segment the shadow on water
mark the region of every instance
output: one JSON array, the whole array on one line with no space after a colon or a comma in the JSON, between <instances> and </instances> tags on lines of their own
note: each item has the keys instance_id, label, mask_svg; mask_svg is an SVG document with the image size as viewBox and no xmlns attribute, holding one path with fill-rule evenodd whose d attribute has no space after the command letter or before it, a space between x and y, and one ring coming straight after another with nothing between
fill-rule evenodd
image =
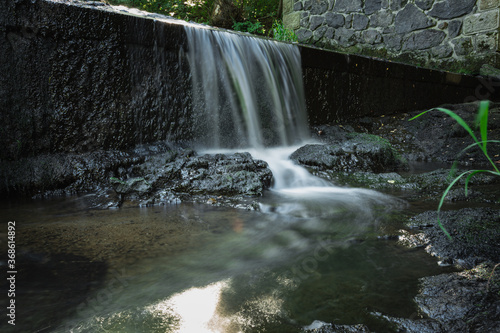
<instances>
[{"instance_id":1,"label":"shadow on water","mask_svg":"<svg viewBox=\"0 0 500 333\"><path fill-rule=\"evenodd\" d=\"M83 303L93 292L102 288L107 270L107 265L102 262L92 262L87 258L69 254L64 255L58 254L47 254L28 252L17 252L16 259L17 274L15 276L15 297L10 299L15 299L15 326L7 324L7 320L2 320L0 326L2 332L49 332L60 324L64 318L75 314L79 305ZM4 279L1 288L2 295L7 295L11 287ZM2 297L2 309L7 307L7 297Z\"/></svg>"}]
</instances>

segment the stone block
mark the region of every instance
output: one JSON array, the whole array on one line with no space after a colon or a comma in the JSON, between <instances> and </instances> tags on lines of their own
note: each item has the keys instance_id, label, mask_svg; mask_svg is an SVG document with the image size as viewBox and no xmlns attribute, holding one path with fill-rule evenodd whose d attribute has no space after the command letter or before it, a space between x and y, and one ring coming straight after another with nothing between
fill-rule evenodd
<instances>
[{"instance_id":1,"label":"stone block","mask_svg":"<svg viewBox=\"0 0 500 333\"><path fill-rule=\"evenodd\" d=\"M474 51L472 39L471 37L461 37L453 40L452 41L453 47L454 45L455 54L458 56L463 56L468 55Z\"/></svg>"},{"instance_id":2,"label":"stone block","mask_svg":"<svg viewBox=\"0 0 500 333\"><path fill-rule=\"evenodd\" d=\"M301 12L294 12L283 15L283 25L287 28L293 30L299 29L301 25Z\"/></svg>"},{"instance_id":3,"label":"stone block","mask_svg":"<svg viewBox=\"0 0 500 333\"><path fill-rule=\"evenodd\" d=\"M310 8L311 15L320 15L326 13L326 12L328 8L329 4L327 0L315 0L317 1L313 1L313 4L311 10Z\"/></svg>"},{"instance_id":4,"label":"stone block","mask_svg":"<svg viewBox=\"0 0 500 333\"><path fill-rule=\"evenodd\" d=\"M390 9L396 11L403 8L403 7L407 5L408 1L409 0L392 0L391 2Z\"/></svg>"},{"instance_id":5,"label":"stone block","mask_svg":"<svg viewBox=\"0 0 500 333\"><path fill-rule=\"evenodd\" d=\"M313 35L313 32L309 30L304 28L301 28L296 31L297 38L298 36L298 41L302 43L306 43L310 40Z\"/></svg>"},{"instance_id":6,"label":"stone block","mask_svg":"<svg viewBox=\"0 0 500 333\"><path fill-rule=\"evenodd\" d=\"M325 14L325 21L328 26L334 28L339 28L344 26L345 22L344 16L343 15L330 12L329 12Z\"/></svg>"},{"instance_id":7,"label":"stone block","mask_svg":"<svg viewBox=\"0 0 500 333\"><path fill-rule=\"evenodd\" d=\"M323 38L326 33L328 29L328 27L324 26L322 26L313 31L313 41L316 42Z\"/></svg>"},{"instance_id":8,"label":"stone block","mask_svg":"<svg viewBox=\"0 0 500 333\"><path fill-rule=\"evenodd\" d=\"M329 39L327 40L331 40L334 37L335 33L335 29L331 27L328 27L325 33L324 38Z\"/></svg>"},{"instance_id":9,"label":"stone block","mask_svg":"<svg viewBox=\"0 0 500 333\"><path fill-rule=\"evenodd\" d=\"M428 15L441 19L451 19L465 15L471 13L477 0L444 0L435 4L430 12L428 12Z\"/></svg>"},{"instance_id":10,"label":"stone block","mask_svg":"<svg viewBox=\"0 0 500 333\"><path fill-rule=\"evenodd\" d=\"M455 21L450 21L448 25L448 36L449 38L453 38L457 37L460 33L462 26L462 21L460 20L453 20Z\"/></svg>"},{"instance_id":11,"label":"stone block","mask_svg":"<svg viewBox=\"0 0 500 333\"><path fill-rule=\"evenodd\" d=\"M408 39L404 41L402 49L404 51L408 51L423 50L438 46L444 39L447 35L442 31L430 29L417 32L413 33Z\"/></svg>"},{"instance_id":12,"label":"stone block","mask_svg":"<svg viewBox=\"0 0 500 333\"><path fill-rule=\"evenodd\" d=\"M373 27L384 27L382 28L388 27L392 24L394 17L393 13L390 11L386 10L382 10L375 13L370 16L370 25Z\"/></svg>"},{"instance_id":13,"label":"stone block","mask_svg":"<svg viewBox=\"0 0 500 333\"><path fill-rule=\"evenodd\" d=\"M434 4L434 0L416 0L415 2L416 6L423 10L428 10L433 7L431 6Z\"/></svg>"},{"instance_id":14,"label":"stone block","mask_svg":"<svg viewBox=\"0 0 500 333\"><path fill-rule=\"evenodd\" d=\"M367 16L360 14L355 14L354 13L353 18L352 28L356 30L363 30L367 28L369 23L369 20Z\"/></svg>"},{"instance_id":15,"label":"stone block","mask_svg":"<svg viewBox=\"0 0 500 333\"><path fill-rule=\"evenodd\" d=\"M497 0L479 0L479 9L482 10L487 10L500 7L500 2Z\"/></svg>"},{"instance_id":16,"label":"stone block","mask_svg":"<svg viewBox=\"0 0 500 333\"><path fill-rule=\"evenodd\" d=\"M435 58L441 59L450 57L453 53L453 49L450 45L446 44L441 44L443 45L440 45L431 49L431 55Z\"/></svg>"},{"instance_id":17,"label":"stone block","mask_svg":"<svg viewBox=\"0 0 500 333\"><path fill-rule=\"evenodd\" d=\"M362 0L337 0L333 8L334 12L344 13L357 12L361 12L363 8L362 9L363 5Z\"/></svg>"},{"instance_id":18,"label":"stone block","mask_svg":"<svg viewBox=\"0 0 500 333\"><path fill-rule=\"evenodd\" d=\"M377 30L369 29L371 30L366 30L362 32L362 37L365 42L365 43L372 44L378 44L382 42L382 35Z\"/></svg>"},{"instance_id":19,"label":"stone block","mask_svg":"<svg viewBox=\"0 0 500 333\"><path fill-rule=\"evenodd\" d=\"M339 45L343 47L347 47L355 45L357 41L356 35L354 31L352 30L347 29L343 28L340 28L336 30L335 39L338 43Z\"/></svg>"},{"instance_id":20,"label":"stone block","mask_svg":"<svg viewBox=\"0 0 500 333\"><path fill-rule=\"evenodd\" d=\"M489 34L482 34L475 37L475 49L477 53L489 53L494 52L497 50L498 46L498 34L496 33L491 33Z\"/></svg>"},{"instance_id":21,"label":"stone block","mask_svg":"<svg viewBox=\"0 0 500 333\"><path fill-rule=\"evenodd\" d=\"M365 0L365 6L364 10L365 14L372 14L381 9L382 7L382 0Z\"/></svg>"},{"instance_id":22,"label":"stone block","mask_svg":"<svg viewBox=\"0 0 500 333\"><path fill-rule=\"evenodd\" d=\"M325 17L324 17L320 15L312 15L310 18L310 24L309 28L313 31L320 26L325 22Z\"/></svg>"},{"instance_id":23,"label":"stone block","mask_svg":"<svg viewBox=\"0 0 500 333\"><path fill-rule=\"evenodd\" d=\"M294 8L294 0L283 0L283 14L285 15L292 12Z\"/></svg>"},{"instance_id":24,"label":"stone block","mask_svg":"<svg viewBox=\"0 0 500 333\"><path fill-rule=\"evenodd\" d=\"M477 33L483 31L493 30L499 28L499 10L489 10L491 11L482 12L468 16L464 20L463 31L464 29L464 34L469 35Z\"/></svg>"},{"instance_id":25,"label":"stone block","mask_svg":"<svg viewBox=\"0 0 500 333\"><path fill-rule=\"evenodd\" d=\"M395 22L396 32L401 33L405 33L413 31L430 27L434 25L434 22L424 14L425 13L412 4L409 4L402 10L396 15Z\"/></svg>"},{"instance_id":26,"label":"stone block","mask_svg":"<svg viewBox=\"0 0 500 333\"><path fill-rule=\"evenodd\" d=\"M302 11L304 7L303 8L303 3L299 1L295 3L293 7L293 11ZM284 12L285 14L285 11Z\"/></svg>"},{"instance_id":27,"label":"stone block","mask_svg":"<svg viewBox=\"0 0 500 333\"><path fill-rule=\"evenodd\" d=\"M383 38L385 45L390 49L396 50L397 51L401 50L403 38L402 39L402 35L396 34L392 34L388 35L384 35Z\"/></svg>"}]
</instances>

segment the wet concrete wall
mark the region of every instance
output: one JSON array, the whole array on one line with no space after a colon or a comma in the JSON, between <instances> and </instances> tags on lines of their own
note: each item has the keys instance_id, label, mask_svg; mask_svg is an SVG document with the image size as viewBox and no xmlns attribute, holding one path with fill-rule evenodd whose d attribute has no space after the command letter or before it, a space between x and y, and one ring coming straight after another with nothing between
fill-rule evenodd
<instances>
[{"instance_id":1,"label":"wet concrete wall","mask_svg":"<svg viewBox=\"0 0 500 333\"><path fill-rule=\"evenodd\" d=\"M74 5L67 1L25 0L0 0L0 123L0 159L9 160L42 154L77 153L99 150L126 149L138 144L161 140L188 141L195 137L192 113L189 65L182 52L188 52L183 25L169 24L154 19L119 13L98 2ZM388 114L432 107L447 103L459 103L477 98L499 99L498 86L481 79L415 68L410 66L324 51L301 46L307 105L311 125L358 118L365 115Z\"/></svg>"},{"instance_id":2,"label":"wet concrete wall","mask_svg":"<svg viewBox=\"0 0 500 333\"><path fill-rule=\"evenodd\" d=\"M348 120L355 120L363 116L384 115L427 109L446 104L466 103L486 99L493 101L500 101L500 80L489 77L477 77L433 70L360 56L323 51L318 49L302 47L301 51L303 64L305 93L310 125L316 125Z\"/></svg>"},{"instance_id":3,"label":"wet concrete wall","mask_svg":"<svg viewBox=\"0 0 500 333\"><path fill-rule=\"evenodd\" d=\"M0 104L1 114L0 159L13 159L45 153L76 153L89 151L128 148L137 144L169 139L174 141L187 140L191 137L189 90L190 86L188 65L179 55L185 41L183 26L169 25L150 19L99 10L103 4L97 2L87 7L68 5L64 2L12 0L0 0Z\"/></svg>"}]
</instances>

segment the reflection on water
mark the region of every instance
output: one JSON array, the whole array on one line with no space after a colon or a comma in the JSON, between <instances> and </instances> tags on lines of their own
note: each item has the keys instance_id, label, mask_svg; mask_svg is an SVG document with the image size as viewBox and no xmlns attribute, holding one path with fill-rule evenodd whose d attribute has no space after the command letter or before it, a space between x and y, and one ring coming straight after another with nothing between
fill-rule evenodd
<instances>
[{"instance_id":1,"label":"reflection on water","mask_svg":"<svg viewBox=\"0 0 500 333\"><path fill-rule=\"evenodd\" d=\"M57 273L57 267L63 267L64 260L54 261L52 253L78 255L73 271L61 275L40 275L36 285L24 284L25 295L19 298L28 304L33 302L31 319L25 318L29 333L33 324L52 332L295 332L317 320L339 324L365 323L373 329L387 330L384 323L370 316L370 312L377 311L388 315L410 317L415 311L411 299L416 294L418 277L445 271L422 251L411 251L396 246L394 242L377 240L380 228L391 222L392 213L407 207L393 198L366 189L312 188L272 190L260 200L261 212L188 204L138 209L122 209L111 211L68 210L63 201L47 202L32 215L22 213L19 245L26 249L23 255L35 256L44 251L52 263L51 271ZM86 287L78 294L70 289L50 288L50 296L39 293L48 282L45 278L73 280ZM90 263L99 260L106 263L107 270L98 275L81 273L93 269L91 265L80 266L86 260ZM58 314L47 315L46 310L60 307L64 309ZM71 198L67 203L79 208L78 199ZM15 206L3 209L11 215L15 210ZM44 260L41 256L37 264L44 267Z\"/></svg>"}]
</instances>

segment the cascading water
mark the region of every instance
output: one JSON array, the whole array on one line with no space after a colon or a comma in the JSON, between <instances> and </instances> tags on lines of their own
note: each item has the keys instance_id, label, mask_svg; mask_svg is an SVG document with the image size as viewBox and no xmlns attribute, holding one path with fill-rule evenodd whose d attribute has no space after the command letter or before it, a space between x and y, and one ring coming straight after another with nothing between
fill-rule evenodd
<instances>
[{"instance_id":1,"label":"cascading water","mask_svg":"<svg viewBox=\"0 0 500 333\"><path fill-rule=\"evenodd\" d=\"M196 111L197 132L205 148L259 148L273 146L285 146L303 141L308 135L299 49L293 45L224 32L186 26L189 47L188 55L191 68L194 100L194 107Z\"/></svg>"},{"instance_id":2,"label":"cascading water","mask_svg":"<svg viewBox=\"0 0 500 333\"><path fill-rule=\"evenodd\" d=\"M91 301L66 323L75 332L94 332L96 327L112 332L135 332L140 325L162 326L151 331L174 332L237 332L272 331L280 323L286 332L301 332L301 325L310 324L319 312L314 306L303 312L293 313L283 305L288 302L288 308L302 308L302 295L297 291L311 279L319 279L334 294L344 294L343 287L336 290L328 276L338 274L332 268L352 265L351 256L346 260L343 252L353 238L370 233L378 222L377 206L386 211L399 204L393 199L373 191L337 187L308 173L306 169L292 163L287 157L300 145L309 140L302 81L300 53L294 45L224 32L186 26L189 48L186 53L192 70L193 100L197 135L201 149L249 151L254 157L267 161L274 175L274 190L260 200L261 212L234 210L227 212L214 211L214 217L198 212L191 213L167 208L171 220L176 213L180 220L202 220L208 231L203 237L203 248L145 260L127 268L126 286L97 310ZM212 232L212 223L226 228L230 224L230 231ZM368 245L368 260L373 264L372 245ZM340 274L338 278L358 280L357 271L351 278ZM348 294L345 302L363 298ZM104 291L109 291L116 280L111 279ZM364 264L365 254L361 254L360 261L364 269ZM356 293L365 288L355 285Z\"/></svg>"},{"instance_id":3,"label":"cascading water","mask_svg":"<svg viewBox=\"0 0 500 333\"><path fill-rule=\"evenodd\" d=\"M293 150L293 146L304 142L309 139L299 48L294 45L226 32L186 26L189 47L188 56L191 69L195 112L198 126L196 131L202 147L212 149L243 149L251 151L253 156L267 161L274 175L274 189L280 189L290 187L315 185L324 186L326 182L310 175L307 171L288 160L288 156Z\"/></svg>"}]
</instances>

